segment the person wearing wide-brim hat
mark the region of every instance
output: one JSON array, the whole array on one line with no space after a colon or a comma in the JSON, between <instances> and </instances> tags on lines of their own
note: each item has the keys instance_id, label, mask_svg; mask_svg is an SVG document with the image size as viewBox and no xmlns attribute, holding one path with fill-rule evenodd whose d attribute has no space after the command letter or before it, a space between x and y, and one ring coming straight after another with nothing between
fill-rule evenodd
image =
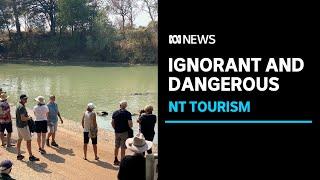
<instances>
[{"instance_id":1,"label":"person wearing wide-brim hat","mask_svg":"<svg viewBox=\"0 0 320 180\"><path fill-rule=\"evenodd\" d=\"M118 179L121 180L127 180L131 179L140 180L145 180L146 178L146 160L143 154L144 152L148 150L152 147L153 143L150 141L145 140L145 139L142 133L138 133L135 137L126 139L126 143L127 149L133 152L135 154L131 155L128 155L123 158L120 164L120 168L118 174Z\"/></svg>"},{"instance_id":2,"label":"person wearing wide-brim hat","mask_svg":"<svg viewBox=\"0 0 320 180\"><path fill-rule=\"evenodd\" d=\"M11 180L15 180L8 174L10 174L12 169L13 163L9 160L3 160L0 164L0 170L1 174L0 175L0 179Z\"/></svg>"},{"instance_id":3,"label":"person wearing wide-brim hat","mask_svg":"<svg viewBox=\"0 0 320 180\"><path fill-rule=\"evenodd\" d=\"M39 96L35 98L35 100L37 103L37 104L33 109L35 117L36 117L35 122L35 131L37 134L37 141L39 149L39 151L41 154L45 154L46 152L44 148L44 147L46 140L47 127L48 115L49 110L46 104L45 103L45 99L43 96Z\"/></svg>"},{"instance_id":4,"label":"person wearing wide-brim hat","mask_svg":"<svg viewBox=\"0 0 320 180\"><path fill-rule=\"evenodd\" d=\"M10 147L14 145L11 145L11 139L12 127L12 123L10 111L10 106L7 100L10 97L4 92L3 91L0 95L0 138L2 142L2 146L5 146ZM8 134L6 140L6 142L4 138L4 133L6 130Z\"/></svg>"}]
</instances>

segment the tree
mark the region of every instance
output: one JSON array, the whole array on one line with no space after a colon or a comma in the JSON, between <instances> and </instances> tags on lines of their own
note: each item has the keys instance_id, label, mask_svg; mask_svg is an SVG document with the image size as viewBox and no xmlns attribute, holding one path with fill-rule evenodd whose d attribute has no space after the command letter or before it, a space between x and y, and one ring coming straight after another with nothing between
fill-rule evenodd
<instances>
[{"instance_id":1,"label":"tree","mask_svg":"<svg viewBox=\"0 0 320 180\"><path fill-rule=\"evenodd\" d=\"M90 11L87 0L65 0L61 1L58 1L59 12L58 14L59 22L63 28L70 28L72 33L77 30L86 30L89 24L89 19Z\"/></svg>"},{"instance_id":2,"label":"tree","mask_svg":"<svg viewBox=\"0 0 320 180\"><path fill-rule=\"evenodd\" d=\"M10 21L12 18L12 14L10 6L10 2L7 0L4 0L0 1L0 30L2 29L6 29L8 32L9 40L13 39L12 38L10 28L10 23L11 25Z\"/></svg>"},{"instance_id":3,"label":"tree","mask_svg":"<svg viewBox=\"0 0 320 180\"><path fill-rule=\"evenodd\" d=\"M16 31L18 35L18 37L21 37L21 26L19 20L20 12L19 14L19 9L20 1L18 0L12 0L12 4L14 16L15 21Z\"/></svg>"},{"instance_id":4,"label":"tree","mask_svg":"<svg viewBox=\"0 0 320 180\"><path fill-rule=\"evenodd\" d=\"M128 0L126 1L128 8L128 12L127 16L130 24L129 24L132 29L134 26L134 25L133 21L135 20L137 13L138 5L136 0Z\"/></svg>"},{"instance_id":5,"label":"tree","mask_svg":"<svg viewBox=\"0 0 320 180\"><path fill-rule=\"evenodd\" d=\"M109 4L110 8L113 13L113 14L121 16L121 21L122 19L121 24L122 22L121 28L123 33L124 33L125 27L125 22L126 16L128 16L130 10L128 5L128 3L129 5L128 0L109 0Z\"/></svg>"},{"instance_id":6,"label":"tree","mask_svg":"<svg viewBox=\"0 0 320 180\"><path fill-rule=\"evenodd\" d=\"M156 0L142 0L144 5L143 7L145 8L149 15L153 23L154 23L158 13L158 1Z\"/></svg>"},{"instance_id":7,"label":"tree","mask_svg":"<svg viewBox=\"0 0 320 180\"><path fill-rule=\"evenodd\" d=\"M56 24L57 0L32 0L32 2L30 6L30 11L33 17L38 16L37 18L42 17L41 13L42 14L45 15L46 18L48 22L50 29L50 33L55 34L56 30Z\"/></svg>"}]
</instances>

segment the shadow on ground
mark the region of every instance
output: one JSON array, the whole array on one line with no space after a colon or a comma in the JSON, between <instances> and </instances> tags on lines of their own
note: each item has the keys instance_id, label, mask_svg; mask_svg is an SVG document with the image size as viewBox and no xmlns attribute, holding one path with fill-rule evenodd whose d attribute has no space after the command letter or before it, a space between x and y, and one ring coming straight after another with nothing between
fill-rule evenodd
<instances>
[{"instance_id":1,"label":"shadow on ground","mask_svg":"<svg viewBox=\"0 0 320 180\"><path fill-rule=\"evenodd\" d=\"M42 156L53 162L60 163L64 163L65 161L65 159L55 154L43 154Z\"/></svg>"},{"instance_id":2,"label":"shadow on ground","mask_svg":"<svg viewBox=\"0 0 320 180\"><path fill-rule=\"evenodd\" d=\"M55 150L56 150L57 153L64 155L75 156L75 155L72 148L71 149L67 149L63 147L60 147L60 146L56 148L54 147L51 148Z\"/></svg>"},{"instance_id":3,"label":"shadow on ground","mask_svg":"<svg viewBox=\"0 0 320 180\"><path fill-rule=\"evenodd\" d=\"M101 161L100 160L94 161L86 160L89 162L97 165L98 166L105 168L114 170L118 170L119 168L120 167L116 167L111 164L107 162Z\"/></svg>"},{"instance_id":4,"label":"shadow on ground","mask_svg":"<svg viewBox=\"0 0 320 180\"><path fill-rule=\"evenodd\" d=\"M41 163L33 162L29 161L25 161L28 167L29 167L35 171L41 173L52 173L50 170L49 172L46 168L49 166L47 164L43 162Z\"/></svg>"}]
</instances>

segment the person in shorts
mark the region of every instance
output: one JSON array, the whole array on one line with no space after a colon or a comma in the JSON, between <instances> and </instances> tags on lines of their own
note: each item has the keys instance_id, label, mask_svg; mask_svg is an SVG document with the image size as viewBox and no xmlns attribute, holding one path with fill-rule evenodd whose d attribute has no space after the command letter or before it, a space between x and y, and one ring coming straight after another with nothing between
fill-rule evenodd
<instances>
[{"instance_id":1,"label":"person in shorts","mask_svg":"<svg viewBox=\"0 0 320 180\"><path fill-rule=\"evenodd\" d=\"M112 127L114 128L115 132L115 148L114 153L115 157L114 161L114 165L119 165L120 163L119 159L118 161L118 155L119 149L121 146L121 159L123 159L125 155L126 146L125 143L128 138L128 132L131 127L132 129L133 124L132 123L132 116L130 112L126 110L127 104L127 102L125 101L121 101L120 104L120 109L114 112L112 116Z\"/></svg>"},{"instance_id":2,"label":"person in shorts","mask_svg":"<svg viewBox=\"0 0 320 180\"><path fill-rule=\"evenodd\" d=\"M0 95L0 137L2 142L2 146L5 146L10 147L14 145L11 145L11 141L12 125L10 110L10 106L7 100L10 97L4 92L3 91ZM4 133L6 130L8 134L7 135L6 142L5 140Z\"/></svg>"},{"instance_id":3,"label":"person in shorts","mask_svg":"<svg viewBox=\"0 0 320 180\"><path fill-rule=\"evenodd\" d=\"M48 128L47 126L48 114L49 110L46 104L45 105L45 100L43 96L39 96L34 100L38 103L37 104L33 109L35 117L36 117L35 122L35 131L37 134L37 141L39 149L39 151L41 154L45 154L46 152L44 148L46 138L47 128Z\"/></svg>"},{"instance_id":4,"label":"person in shorts","mask_svg":"<svg viewBox=\"0 0 320 180\"><path fill-rule=\"evenodd\" d=\"M48 125L49 131L46 142L47 146L50 146L50 138L52 135L52 139L51 146L58 147L58 145L55 140L56 130L57 132L58 121L58 117L60 118L61 124L63 124L63 120L61 116L59 111L58 106L55 102L55 97L54 95L50 95L49 103L47 105L48 109L49 107L48 120Z\"/></svg>"},{"instance_id":5,"label":"person in shorts","mask_svg":"<svg viewBox=\"0 0 320 180\"><path fill-rule=\"evenodd\" d=\"M31 144L31 135L28 124L28 121L32 119L32 117L28 115L25 105L27 102L28 97L24 94L23 94L20 96L20 100L16 108L16 123L18 135L17 148L17 154L18 154L17 158L18 160L22 160L24 157L25 156L21 155L21 143L23 139L27 142L27 150L29 154L29 160L32 161L39 161L39 158L35 157L32 153Z\"/></svg>"},{"instance_id":6,"label":"person in shorts","mask_svg":"<svg viewBox=\"0 0 320 180\"><path fill-rule=\"evenodd\" d=\"M140 132L144 135L145 139L152 142L154 138L155 132L155 125L157 121L157 119L156 115L152 114L153 108L154 107L150 105L146 105L144 109L144 113L142 113L137 121L139 123L140 127ZM148 154L152 154L152 148L150 148L147 152Z\"/></svg>"},{"instance_id":7,"label":"person in shorts","mask_svg":"<svg viewBox=\"0 0 320 180\"><path fill-rule=\"evenodd\" d=\"M98 160L99 158L97 155L97 135L98 129L96 119L96 114L94 111L95 107L93 103L89 103L87 106L87 109L83 116L82 120L81 124L82 123L84 139L84 147L83 145L84 153L84 159L87 160L87 145L89 142L90 137L92 142L95 158L95 160Z\"/></svg>"}]
</instances>

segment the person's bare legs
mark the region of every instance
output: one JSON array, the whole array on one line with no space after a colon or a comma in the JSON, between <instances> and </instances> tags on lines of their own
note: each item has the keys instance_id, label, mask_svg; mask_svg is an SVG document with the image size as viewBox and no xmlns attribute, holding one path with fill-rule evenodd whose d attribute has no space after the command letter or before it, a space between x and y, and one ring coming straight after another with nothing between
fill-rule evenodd
<instances>
[{"instance_id":1,"label":"person's bare legs","mask_svg":"<svg viewBox=\"0 0 320 180\"><path fill-rule=\"evenodd\" d=\"M3 145L5 144L4 139L4 133L2 132L0 132L0 138L2 142L2 146Z\"/></svg>"},{"instance_id":2,"label":"person's bare legs","mask_svg":"<svg viewBox=\"0 0 320 180\"><path fill-rule=\"evenodd\" d=\"M83 148L84 152L84 159L87 159L87 144L84 144Z\"/></svg>"},{"instance_id":3,"label":"person's bare legs","mask_svg":"<svg viewBox=\"0 0 320 180\"><path fill-rule=\"evenodd\" d=\"M118 156L119 150L120 149L116 147L114 151L115 158L119 157Z\"/></svg>"},{"instance_id":4,"label":"person's bare legs","mask_svg":"<svg viewBox=\"0 0 320 180\"><path fill-rule=\"evenodd\" d=\"M46 133L41 133L42 135L41 144L42 142L41 146L42 144L41 148L44 149L45 142L46 138Z\"/></svg>"},{"instance_id":5,"label":"person's bare legs","mask_svg":"<svg viewBox=\"0 0 320 180\"><path fill-rule=\"evenodd\" d=\"M21 155L21 151L20 151L22 139L18 139L17 144L17 151L18 155Z\"/></svg>"},{"instance_id":6,"label":"person's bare legs","mask_svg":"<svg viewBox=\"0 0 320 180\"><path fill-rule=\"evenodd\" d=\"M52 141L55 142L55 132L53 132L52 135Z\"/></svg>"},{"instance_id":7,"label":"person's bare legs","mask_svg":"<svg viewBox=\"0 0 320 180\"><path fill-rule=\"evenodd\" d=\"M47 138L47 139L51 139L50 138L52 134L53 133L49 132Z\"/></svg>"},{"instance_id":8,"label":"person's bare legs","mask_svg":"<svg viewBox=\"0 0 320 180\"><path fill-rule=\"evenodd\" d=\"M7 136L7 147L11 147L11 133L8 133Z\"/></svg>"},{"instance_id":9,"label":"person's bare legs","mask_svg":"<svg viewBox=\"0 0 320 180\"><path fill-rule=\"evenodd\" d=\"M121 147L121 161L125 156L125 154L126 148Z\"/></svg>"},{"instance_id":10,"label":"person's bare legs","mask_svg":"<svg viewBox=\"0 0 320 180\"><path fill-rule=\"evenodd\" d=\"M41 133L37 133L37 141L39 149L41 148Z\"/></svg>"},{"instance_id":11,"label":"person's bare legs","mask_svg":"<svg viewBox=\"0 0 320 180\"><path fill-rule=\"evenodd\" d=\"M27 143L27 148L30 158L32 156L31 145L31 140L28 140Z\"/></svg>"},{"instance_id":12,"label":"person's bare legs","mask_svg":"<svg viewBox=\"0 0 320 180\"><path fill-rule=\"evenodd\" d=\"M97 152L97 144L93 144L93 148L95 156L96 161L98 159Z\"/></svg>"}]
</instances>

